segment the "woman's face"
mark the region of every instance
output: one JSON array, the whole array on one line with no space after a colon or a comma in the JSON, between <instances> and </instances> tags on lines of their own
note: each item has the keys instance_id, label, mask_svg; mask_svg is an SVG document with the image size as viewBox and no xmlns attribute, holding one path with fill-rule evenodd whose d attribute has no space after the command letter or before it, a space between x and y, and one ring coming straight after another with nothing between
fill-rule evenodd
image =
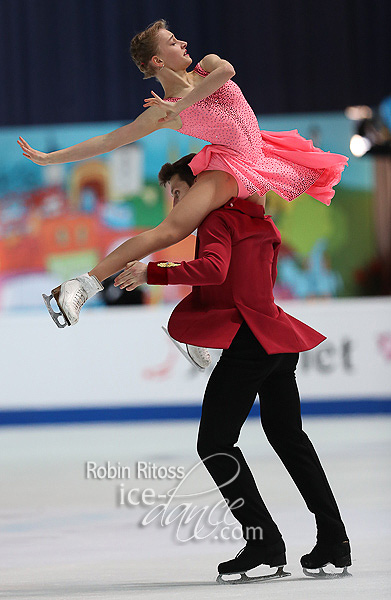
<instances>
[{"instance_id":1,"label":"woman's face","mask_svg":"<svg viewBox=\"0 0 391 600\"><path fill-rule=\"evenodd\" d=\"M186 49L187 47L187 42L176 39L173 33L165 29L160 29L158 32L158 54L152 57L153 64L157 67L164 66L173 70L173 71L186 70L192 62L192 60Z\"/></svg>"}]
</instances>

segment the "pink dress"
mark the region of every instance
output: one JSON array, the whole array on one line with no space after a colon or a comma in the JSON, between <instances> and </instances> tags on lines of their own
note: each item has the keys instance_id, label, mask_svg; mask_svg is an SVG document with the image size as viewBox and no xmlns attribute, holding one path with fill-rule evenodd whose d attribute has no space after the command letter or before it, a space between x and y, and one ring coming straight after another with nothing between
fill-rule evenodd
<instances>
[{"instance_id":1,"label":"pink dress","mask_svg":"<svg viewBox=\"0 0 391 600\"><path fill-rule=\"evenodd\" d=\"M220 170L233 174L238 184L238 198L243 199L256 192L263 196L267 191L273 190L289 202L304 192L328 206L335 193L333 187L340 181L342 172L349 159L345 156L324 151L315 147L312 142L300 136L297 130L274 132L260 130L257 119L237 84L230 80L211 95L197 102L180 113L182 125L178 132L212 143L203 148L189 163L194 175L206 170ZM204 77L209 74L197 64L194 71ZM171 98L166 101L176 101L181 98Z\"/></svg>"}]
</instances>

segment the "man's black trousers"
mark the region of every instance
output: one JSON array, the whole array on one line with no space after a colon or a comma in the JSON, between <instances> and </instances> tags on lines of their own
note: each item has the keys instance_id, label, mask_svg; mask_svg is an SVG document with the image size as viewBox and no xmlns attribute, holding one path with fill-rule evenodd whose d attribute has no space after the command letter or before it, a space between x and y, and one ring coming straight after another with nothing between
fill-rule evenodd
<instances>
[{"instance_id":1,"label":"man's black trousers","mask_svg":"<svg viewBox=\"0 0 391 600\"><path fill-rule=\"evenodd\" d=\"M243 506L232 508L232 513L242 526L244 540L267 545L280 541L282 536L261 497L252 474L237 443L242 425L245 421L258 393L260 398L261 422L268 440L284 464L304 499L309 510L314 513L317 527L317 542L336 543L348 539L334 496L318 457L307 435L302 429L300 399L295 377L295 370L299 357L298 353L267 354L244 321L229 348L223 352L208 382L204 397L198 439L197 450L205 465L229 505L242 498L244 502ZM261 528L263 534L262 539L254 539L254 528Z\"/></svg>"}]
</instances>

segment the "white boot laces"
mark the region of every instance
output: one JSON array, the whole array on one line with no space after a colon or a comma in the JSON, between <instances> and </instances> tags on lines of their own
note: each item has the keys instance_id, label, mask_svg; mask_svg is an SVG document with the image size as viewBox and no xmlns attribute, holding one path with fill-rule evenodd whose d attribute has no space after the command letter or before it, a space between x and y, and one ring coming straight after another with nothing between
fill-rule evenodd
<instances>
[{"instance_id":1,"label":"white boot laces","mask_svg":"<svg viewBox=\"0 0 391 600\"><path fill-rule=\"evenodd\" d=\"M80 312L82 306L83 306L87 299L87 295L85 293L82 289L78 289L75 293L74 297L73 298L73 305L76 311Z\"/></svg>"},{"instance_id":2,"label":"white boot laces","mask_svg":"<svg viewBox=\"0 0 391 600\"><path fill-rule=\"evenodd\" d=\"M198 354L199 354L201 358L207 361L210 359L210 355L208 350L206 348L200 347L198 350Z\"/></svg>"}]
</instances>

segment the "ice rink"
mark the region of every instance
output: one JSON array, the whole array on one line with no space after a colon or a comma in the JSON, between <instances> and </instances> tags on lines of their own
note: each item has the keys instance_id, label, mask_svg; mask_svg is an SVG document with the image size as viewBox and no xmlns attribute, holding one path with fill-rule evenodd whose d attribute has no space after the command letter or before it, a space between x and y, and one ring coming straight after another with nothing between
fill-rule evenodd
<instances>
[{"instance_id":1,"label":"ice rink","mask_svg":"<svg viewBox=\"0 0 391 600\"><path fill-rule=\"evenodd\" d=\"M353 417L308 417L303 419L305 429L316 447L340 506L352 546L352 577L333 580L317 580L303 576L299 562L301 554L312 549L315 539L314 520L286 472L268 444L256 418L249 420L243 428L240 444L253 471L262 494L285 539L290 578L238 586L220 586L215 581L218 563L233 557L244 544L238 539L224 540L210 532L202 540L178 541L195 532L194 523L178 529L178 519L163 527L157 519L143 527L139 523L155 505L139 506L120 505L119 490L132 491L131 499L138 501L137 489L151 488L156 494L164 494L181 480L135 478L135 464L142 461L150 466L184 467L186 473L199 462L195 449L198 423L194 421L98 425L3 428L0 438L1 473L1 493L0 596L6 598L64 599L89 598L116 600L126 598L239 598L243 597L302 598L380 599L390 597L390 456L391 418L384 416L357 416ZM221 499L217 491L198 497L193 495L212 486L210 477L201 464L183 482L182 493L188 494L186 501L201 507L214 505ZM131 477L123 479L86 479L86 461L102 465L130 466Z\"/></svg>"}]
</instances>

